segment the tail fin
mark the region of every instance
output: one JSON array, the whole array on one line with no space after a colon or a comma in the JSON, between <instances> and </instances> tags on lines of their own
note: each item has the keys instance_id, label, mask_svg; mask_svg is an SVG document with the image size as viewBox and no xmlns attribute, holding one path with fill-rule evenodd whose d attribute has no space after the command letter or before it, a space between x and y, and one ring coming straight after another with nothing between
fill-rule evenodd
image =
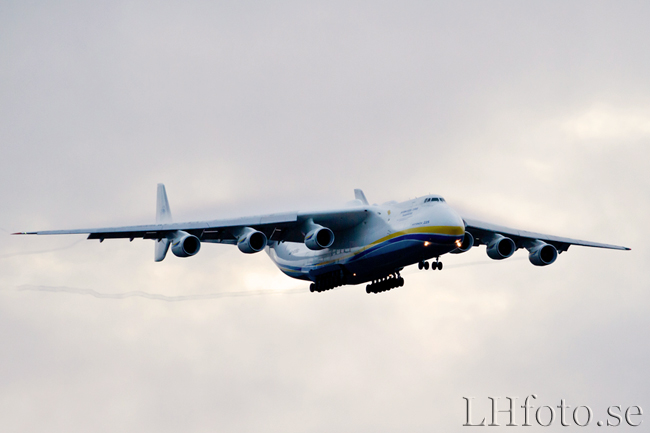
<instances>
[{"instance_id":1,"label":"tail fin","mask_svg":"<svg viewBox=\"0 0 650 433\"><path fill-rule=\"evenodd\" d=\"M354 191L355 195L355 199L360 200L363 204L367 205L369 204L365 196L365 195L361 189L355 189Z\"/></svg>"},{"instance_id":2,"label":"tail fin","mask_svg":"<svg viewBox=\"0 0 650 433\"><path fill-rule=\"evenodd\" d=\"M157 184L157 191L156 214L156 224L166 224L172 222L172 217L164 184ZM170 239L166 238L155 240L155 261L160 262L164 260L170 245Z\"/></svg>"},{"instance_id":3,"label":"tail fin","mask_svg":"<svg viewBox=\"0 0 650 433\"><path fill-rule=\"evenodd\" d=\"M166 191L164 184L158 184L157 187L156 219L156 223L159 224L172 223L172 217L167 196Z\"/></svg>"}]
</instances>

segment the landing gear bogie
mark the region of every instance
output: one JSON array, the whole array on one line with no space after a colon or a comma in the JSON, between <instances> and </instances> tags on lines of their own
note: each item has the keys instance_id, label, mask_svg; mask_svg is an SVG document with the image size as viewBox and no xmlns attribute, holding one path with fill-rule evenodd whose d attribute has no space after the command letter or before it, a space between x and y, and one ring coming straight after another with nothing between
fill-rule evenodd
<instances>
[{"instance_id":1,"label":"landing gear bogie","mask_svg":"<svg viewBox=\"0 0 650 433\"><path fill-rule=\"evenodd\" d=\"M418 263L418 269L423 270L428 270L430 266L431 265L431 270L442 270L443 266L442 261L441 263L437 257L436 260L431 262L431 263L430 265L429 262L423 260L419 262Z\"/></svg>"},{"instance_id":2,"label":"landing gear bogie","mask_svg":"<svg viewBox=\"0 0 650 433\"><path fill-rule=\"evenodd\" d=\"M394 288L401 287L404 285L404 279L397 273L389 275L390 276L386 277L378 280L374 280L372 283L367 285L366 290L366 294L375 293L375 294L390 290Z\"/></svg>"},{"instance_id":3,"label":"landing gear bogie","mask_svg":"<svg viewBox=\"0 0 650 433\"><path fill-rule=\"evenodd\" d=\"M346 279L345 275L342 270L325 274L321 276L314 282L310 284L310 292L320 292L330 290L335 288L346 284Z\"/></svg>"}]
</instances>

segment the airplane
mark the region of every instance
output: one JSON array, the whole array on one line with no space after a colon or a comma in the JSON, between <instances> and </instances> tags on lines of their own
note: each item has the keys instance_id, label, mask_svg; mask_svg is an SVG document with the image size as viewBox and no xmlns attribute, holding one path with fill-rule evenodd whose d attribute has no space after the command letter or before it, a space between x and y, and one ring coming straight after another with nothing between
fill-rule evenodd
<instances>
[{"instance_id":1,"label":"airplane","mask_svg":"<svg viewBox=\"0 0 650 433\"><path fill-rule=\"evenodd\" d=\"M529 261L536 266L546 266L555 262L558 255L573 245L621 250L631 250L626 247L579 240L519 230L492 224L461 216L447 204L444 198L438 195L428 195L399 203L394 201L379 205L370 205L362 190L354 189L355 199L344 208L310 212L288 212L231 219L173 223L165 185L157 184L156 224L90 229L57 230L13 233L23 235L88 234L87 239L96 239L102 242L106 239L127 238L132 241L136 238L155 240L155 262L164 261L169 248L176 257L190 257L198 254L202 243L219 243L236 245L242 253L251 254L265 250L277 267L285 274L293 278L310 281L310 292L321 292L345 285L355 285L367 283L366 292L375 294L403 286L404 280L400 273L406 266L417 264L420 270L441 270L443 265L439 258L443 255L464 253L480 245L486 245L487 256L496 261L510 258L516 250L523 248L528 251Z\"/></svg>"}]
</instances>

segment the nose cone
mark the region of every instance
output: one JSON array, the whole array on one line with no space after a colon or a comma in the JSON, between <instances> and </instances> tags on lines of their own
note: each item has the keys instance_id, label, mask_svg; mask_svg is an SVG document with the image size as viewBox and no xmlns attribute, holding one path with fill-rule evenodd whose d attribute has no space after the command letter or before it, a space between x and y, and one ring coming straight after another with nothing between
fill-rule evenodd
<instances>
[{"instance_id":1,"label":"nose cone","mask_svg":"<svg viewBox=\"0 0 650 433\"><path fill-rule=\"evenodd\" d=\"M435 222L435 225L440 227L444 234L461 237L464 236L465 230L465 225L463 220L457 212L445 204L443 205L436 206L435 214L432 216Z\"/></svg>"},{"instance_id":2,"label":"nose cone","mask_svg":"<svg viewBox=\"0 0 650 433\"><path fill-rule=\"evenodd\" d=\"M457 212L452 209L448 207L448 211L450 215L450 219L453 221L453 226L457 228L457 233L462 236L464 236L465 232L465 225L464 221Z\"/></svg>"}]
</instances>

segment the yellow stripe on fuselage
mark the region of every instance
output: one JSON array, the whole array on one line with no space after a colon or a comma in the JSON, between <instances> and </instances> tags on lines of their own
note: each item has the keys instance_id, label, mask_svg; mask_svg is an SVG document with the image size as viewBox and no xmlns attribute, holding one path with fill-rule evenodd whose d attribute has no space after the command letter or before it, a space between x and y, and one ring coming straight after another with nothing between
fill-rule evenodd
<instances>
[{"instance_id":1,"label":"yellow stripe on fuselage","mask_svg":"<svg viewBox=\"0 0 650 433\"><path fill-rule=\"evenodd\" d=\"M395 238L409 234L420 233L427 233L440 235L459 236L464 235L465 231L464 227L458 226L427 226L425 227L418 227L396 232L375 241L367 245L352 253L336 259L312 265L313 266L322 266L338 262L352 257L363 252L368 249L377 245Z\"/></svg>"},{"instance_id":2,"label":"yellow stripe on fuselage","mask_svg":"<svg viewBox=\"0 0 650 433\"><path fill-rule=\"evenodd\" d=\"M417 227L398 232L395 233L401 235L403 234L422 233L440 234L447 235L453 235L457 236L464 235L465 231L465 228L460 226L427 226L425 227Z\"/></svg>"},{"instance_id":3,"label":"yellow stripe on fuselage","mask_svg":"<svg viewBox=\"0 0 650 433\"><path fill-rule=\"evenodd\" d=\"M418 233L425 233L441 235L459 236L465 233L464 227L456 226L428 226L426 227L416 227L394 233L379 239L362 248L359 252L381 243L404 235Z\"/></svg>"}]
</instances>

